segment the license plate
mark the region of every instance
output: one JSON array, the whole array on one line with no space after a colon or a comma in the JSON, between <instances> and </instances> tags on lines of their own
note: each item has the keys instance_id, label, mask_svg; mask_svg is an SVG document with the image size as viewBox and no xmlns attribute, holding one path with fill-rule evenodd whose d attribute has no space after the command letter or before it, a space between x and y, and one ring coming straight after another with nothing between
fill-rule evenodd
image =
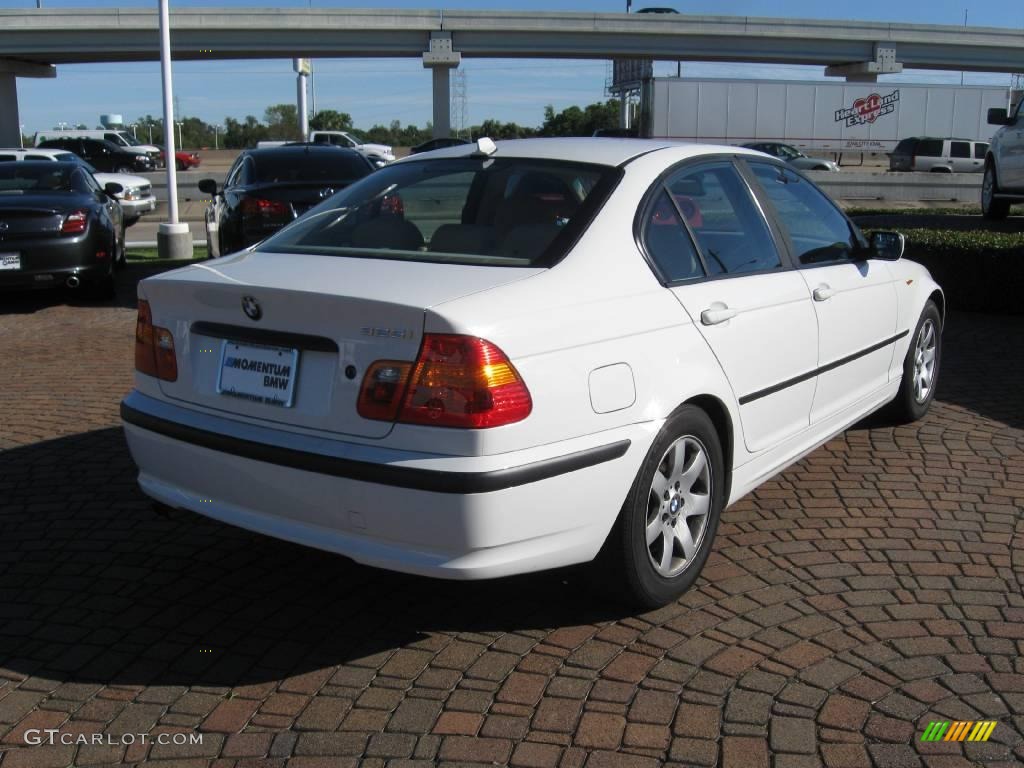
<instances>
[{"instance_id":1,"label":"license plate","mask_svg":"<svg viewBox=\"0 0 1024 768\"><path fill-rule=\"evenodd\" d=\"M21 268L20 253L0 253L0 270L18 270Z\"/></svg>"},{"instance_id":2,"label":"license plate","mask_svg":"<svg viewBox=\"0 0 1024 768\"><path fill-rule=\"evenodd\" d=\"M282 407L292 407L299 355L297 349L236 343L227 340L223 342L217 393L247 399L255 402Z\"/></svg>"}]
</instances>

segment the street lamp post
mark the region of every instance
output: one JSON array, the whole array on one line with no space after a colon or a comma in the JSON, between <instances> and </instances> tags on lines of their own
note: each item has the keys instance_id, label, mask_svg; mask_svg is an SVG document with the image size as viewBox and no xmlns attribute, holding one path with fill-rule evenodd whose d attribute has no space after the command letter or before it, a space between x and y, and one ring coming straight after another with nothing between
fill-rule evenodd
<instances>
[{"instance_id":1,"label":"street lamp post","mask_svg":"<svg viewBox=\"0 0 1024 768\"><path fill-rule=\"evenodd\" d=\"M183 150L182 130L183 122L176 122L178 130L178 148Z\"/></svg>"},{"instance_id":2,"label":"street lamp post","mask_svg":"<svg viewBox=\"0 0 1024 768\"><path fill-rule=\"evenodd\" d=\"M158 257L163 258L187 258L192 256L192 242L188 224L178 222L177 171L175 162L174 103L171 61L170 26L168 0L158 0L163 104L164 137L166 162L168 205L168 221L159 225L157 235Z\"/></svg>"}]
</instances>

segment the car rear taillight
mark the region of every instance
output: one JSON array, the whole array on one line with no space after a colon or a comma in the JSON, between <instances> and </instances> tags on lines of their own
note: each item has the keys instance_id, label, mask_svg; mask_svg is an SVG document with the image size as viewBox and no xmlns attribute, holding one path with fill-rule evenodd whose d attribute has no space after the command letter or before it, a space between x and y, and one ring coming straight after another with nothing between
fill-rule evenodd
<instances>
[{"instance_id":1,"label":"car rear taillight","mask_svg":"<svg viewBox=\"0 0 1024 768\"><path fill-rule=\"evenodd\" d=\"M490 428L524 420L532 411L532 399L526 386L505 354L497 347L484 339L460 335L426 334L415 364L391 361L378 361L367 370L361 389L357 410L365 419L396 420L401 423L470 428Z\"/></svg>"},{"instance_id":2,"label":"car rear taillight","mask_svg":"<svg viewBox=\"0 0 1024 768\"><path fill-rule=\"evenodd\" d=\"M152 324L152 315L149 303L144 300L139 300L136 330L135 365L137 371L164 380L172 382L177 380L177 368L173 336L169 330Z\"/></svg>"},{"instance_id":3,"label":"car rear taillight","mask_svg":"<svg viewBox=\"0 0 1024 768\"><path fill-rule=\"evenodd\" d=\"M88 211L79 209L67 215L62 223L61 230L61 234L80 234L86 230L88 221Z\"/></svg>"},{"instance_id":4,"label":"car rear taillight","mask_svg":"<svg viewBox=\"0 0 1024 768\"><path fill-rule=\"evenodd\" d=\"M288 204L278 201L264 199L250 198L246 198L241 201L240 209L243 216L268 218L271 219L290 218L291 214L291 210Z\"/></svg>"}]
</instances>

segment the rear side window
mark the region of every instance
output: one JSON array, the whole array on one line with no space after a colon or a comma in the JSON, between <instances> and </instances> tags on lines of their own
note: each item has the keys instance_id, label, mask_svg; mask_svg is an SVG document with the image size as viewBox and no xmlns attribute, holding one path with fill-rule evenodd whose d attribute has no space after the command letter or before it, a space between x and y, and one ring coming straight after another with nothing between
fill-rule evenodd
<instances>
[{"instance_id":1,"label":"rear side window","mask_svg":"<svg viewBox=\"0 0 1024 768\"><path fill-rule=\"evenodd\" d=\"M899 141L892 154L908 155L912 155L917 141L915 138L909 138Z\"/></svg>"},{"instance_id":2,"label":"rear side window","mask_svg":"<svg viewBox=\"0 0 1024 768\"><path fill-rule=\"evenodd\" d=\"M954 158L970 158L970 146L969 142L955 142L951 142L951 147L950 156Z\"/></svg>"},{"instance_id":3,"label":"rear side window","mask_svg":"<svg viewBox=\"0 0 1024 768\"><path fill-rule=\"evenodd\" d=\"M800 176L785 168L764 163L750 162L750 167L775 210L778 217L789 238L798 261L802 265L806 265L847 260L858 244L847 220L827 197Z\"/></svg>"},{"instance_id":4,"label":"rear side window","mask_svg":"<svg viewBox=\"0 0 1024 768\"><path fill-rule=\"evenodd\" d=\"M990 144L982 142L976 142L974 145L974 159L985 159Z\"/></svg>"},{"instance_id":5,"label":"rear side window","mask_svg":"<svg viewBox=\"0 0 1024 768\"><path fill-rule=\"evenodd\" d=\"M686 216L686 201L675 201L666 189L662 189L656 196L644 216L643 241L648 254L665 282L673 282L702 277L705 273L692 240L680 217L680 210Z\"/></svg>"},{"instance_id":6,"label":"rear side window","mask_svg":"<svg viewBox=\"0 0 1024 768\"><path fill-rule=\"evenodd\" d=\"M399 163L376 171L329 199L265 242L258 250L266 251L504 266L548 266L560 259L587 223L622 173L613 167L558 161L489 157L468 157Z\"/></svg>"},{"instance_id":7,"label":"rear side window","mask_svg":"<svg viewBox=\"0 0 1024 768\"><path fill-rule=\"evenodd\" d=\"M781 266L781 260L765 220L744 182L730 162L718 162L682 170L668 179L666 186L674 201L685 217L696 239L705 269L709 275L736 274L773 270Z\"/></svg>"},{"instance_id":8,"label":"rear side window","mask_svg":"<svg viewBox=\"0 0 1024 768\"><path fill-rule=\"evenodd\" d=\"M16 161L16 156L9 154L0 154L0 162L12 161Z\"/></svg>"},{"instance_id":9,"label":"rear side window","mask_svg":"<svg viewBox=\"0 0 1024 768\"><path fill-rule=\"evenodd\" d=\"M915 154L919 156L934 157L942 157L943 143L942 139L922 139L918 141Z\"/></svg>"}]
</instances>

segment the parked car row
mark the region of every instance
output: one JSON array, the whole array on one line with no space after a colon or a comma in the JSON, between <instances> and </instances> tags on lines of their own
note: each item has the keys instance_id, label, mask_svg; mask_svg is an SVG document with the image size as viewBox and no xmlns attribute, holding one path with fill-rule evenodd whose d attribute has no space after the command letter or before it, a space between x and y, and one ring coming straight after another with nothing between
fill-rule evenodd
<instances>
[{"instance_id":1,"label":"parked car row","mask_svg":"<svg viewBox=\"0 0 1024 768\"><path fill-rule=\"evenodd\" d=\"M47 161L81 164L103 186L109 183L115 183L121 187L121 191L115 194L124 214L125 226L133 226L143 214L153 211L156 207L156 199L153 194L151 182L144 177L119 173L102 173L77 155L64 150L34 148L32 149L0 149L0 162L9 161Z\"/></svg>"}]
</instances>

